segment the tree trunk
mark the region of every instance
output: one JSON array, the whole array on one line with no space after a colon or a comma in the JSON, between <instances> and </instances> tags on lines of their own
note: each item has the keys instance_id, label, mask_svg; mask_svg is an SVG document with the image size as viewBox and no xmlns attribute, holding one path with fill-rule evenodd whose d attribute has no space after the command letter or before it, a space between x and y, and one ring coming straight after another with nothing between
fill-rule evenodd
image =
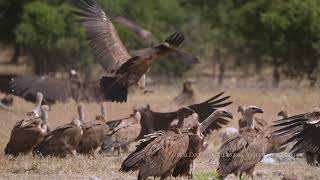
<instances>
[{"instance_id":1,"label":"tree trunk","mask_svg":"<svg viewBox=\"0 0 320 180\"><path fill-rule=\"evenodd\" d=\"M274 88L278 88L279 87L280 79L279 65L280 65L277 60L278 59L274 58L273 63L273 86Z\"/></svg>"},{"instance_id":2,"label":"tree trunk","mask_svg":"<svg viewBox=\"0 0 320 180\"><path fill-rule=\"evenodd\" d=\"M18 64L19 62L20 53L21 53L20 45L16 44L14 44L14 50L13 48L14 52L14 53L10 61L10 64Z\"/></svg>"}]
</instances>

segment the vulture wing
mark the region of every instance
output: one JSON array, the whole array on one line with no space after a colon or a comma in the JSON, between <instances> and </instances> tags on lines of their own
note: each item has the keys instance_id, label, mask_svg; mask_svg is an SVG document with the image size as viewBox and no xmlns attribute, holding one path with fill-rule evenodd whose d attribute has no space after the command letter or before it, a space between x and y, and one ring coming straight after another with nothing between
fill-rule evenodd
<instances>
[{"instance_id":1,"label":"vulture wing","mask_svg":"<svg viewBox=\"0 0 320 180\"><path fill-rule=\"evenodd\" d=\"M46 100L51 101L64 101L71 97L72 95L70 85L68 82L51 78L47 77L27 76L21 76L14 78L10 83L10 88L15 95L25 98L27 100L34 101L35 103L36 97L38 92L41 92Z\"/></svg>"},{"instance_id":2,"label":"vulture wing","mask_svg":"<svg viewBox=\"0 0 320 180\"><path fill-rule=\"evenodd\" d=\"M110 19L108 18L106 14L98 4L96 0L78 0L76 4L79 8L79 10L74 12L80 17L81 23L85 29L89 43L89 44L97 62L105 69L107 73L112 73L118 69L123 63L127 61L130 57L125 47L120 39L116 30Z\"/></svg>"}]
</instances>

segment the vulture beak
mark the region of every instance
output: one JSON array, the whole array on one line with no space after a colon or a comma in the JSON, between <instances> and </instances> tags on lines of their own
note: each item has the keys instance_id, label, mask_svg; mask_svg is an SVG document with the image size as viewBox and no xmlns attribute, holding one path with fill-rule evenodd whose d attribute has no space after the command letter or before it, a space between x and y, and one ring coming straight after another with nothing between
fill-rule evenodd
<instances>
[{"instance_id":1,"label":"vulture beak","mask_svg":"<svg viewBox=\"0 0 320 180\"><path fill-rule=\"evenodd\" d=\"M262 109L258 108L254 109L256 110L256 113L264 113L264 111Z\"/></svg>"},{"instance_id":2,"label":"vulture beak","mask_svg":"<svg viewBox=\"0 0 320 180\"><path fill-rule=\"evenodd\" d=\"M223 116L228 118L233 119L233 116L231 112L225 111L224 110Z\"/></svg>"}]
</instances>

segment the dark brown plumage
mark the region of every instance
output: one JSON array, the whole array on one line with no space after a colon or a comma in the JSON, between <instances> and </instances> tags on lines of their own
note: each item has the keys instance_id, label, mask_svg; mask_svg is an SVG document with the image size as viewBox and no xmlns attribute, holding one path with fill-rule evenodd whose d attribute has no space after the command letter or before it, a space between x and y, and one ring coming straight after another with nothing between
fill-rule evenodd
<instances>
[{"instance_id":1,"label":"dark brown plumage","mask_svg":"<svg viewBox=\"0 0 320 180\"><path fill-rule=\"evenodd\" d=\"M171 176L173 169L176 164L187 151L189 142L189 138L187 134L182 133L183 122L184 118L192 114L194 112L189 108L182 108L177 111L179 122L177 127L169 129L168 131L157 131L156 133L147 135L144 139L140 140L140 142L137 146L136 150L127 157L123 162L119 171L126 172L139 170L138 180L142 180L146 179L150 176L165 178Z\"/></svg>"},{"instance_id":2,"label":"dark brown plumage","mask_svg":"<svg viewBox=\"0 0 320 180\"><path fill-rule=\"evenodd\" d=\"M172 100L176 103L181 105L185 104L189 104L194 103L194 95L195 97L194 91L192 87L192 81L188 80L187 81L183 83L183 88L181 94L180 94Z\"/></svg>"},{"instance_id":3,"label":"dark brown plumage","mask_svg":"<svg viewBox=\"0 0 320 180\"><path fill-rule=\"evenodd\" d=\"M109 134L111 135L106 136L102 146L102 151L107 153L108 152L113 148L114 150L118 152L118 156L122 155L121 154L121 149L125 149L126 150L128 149L128 145L136 140L140 132L141 128L140 122L141 116L139 111L134 111L130 116L130 118L122 121L116 126L112 128L109 129L110 133Z\"/></svg>"},{"instance_id":4,"label":"dark brown plumage","mask_svg":"<svg viewBox=\"0 0 320 180\"><path fill-rule=\"evenodd\" d=\"M48 121L48 115L49 107L45 105L44 105L40 108L41 113L40 117L28 116L27 118L17 122L11 132L11 136L9 141L5 149L5 154L8 155L12 155L16 156L20 154L26 154L32 151L35 146L41 142L44 138L46 134L48 129L47 125Z\"/></svg>"},{"instance_id":5,"label":"dark brown plumage","mask_svg":"<svg viewBox=\"0 0 320 180\"><path fill-rule=\"evenodd\" d=\"M217 171L219 174L219 179L224 179L228 175L233 173L241 178L243 171L253 179L253 173L255 166L263 157L266 154L268 146L268 139L264 133L257 131L254 127L254 120L253 115L256 113L263 113L262 109L255 106L248 106L243 113L244 118L247 122L247 127L239 130L239 134L225 142L220 148L219 153L220 151L219 165Z\"/></svg>"},{"instance_id":6,"label":"dark brown plumage","mask_svg":"<svg viewBox=\"0 0 320 180\"><path fill-rule=\"evenodd\" d=\"M64 157L68 154L76 155L76 150L80 141L81 141L82 136L83 132L82 125L82 117L78 118L75 118L71 123L61 126L52 131L46 135L43 141L34 148L33 153L42 156L55 156Z\"/></svg>"},{"instance_id":7,"label":"dark brown plumage","mask_svg":"<svg viewBox=\"0 0 320 180\"><path fill-rule=\"evenodd\" d=\"M202 150L202 149L204 145L204 137L202 133L212 124L214 123L218 123L220 118L233 118L232 114L227 111L222 109L219 109L214 112L205 120L202 123L192 127L188 131L183 133L187 133L189 137L189 142L188 149L185 155L179 161L176 165L172 174L174 176L172 177L184 176L193 179L194 164L195 164L194 160L196 159Z\"/></svg>"},{"instance_id":8,"label":"dark brown plumage","mask_svg":"<svg viewBox=\"0 0 320 180\"><path fill-rule=\"evenodd\" d=\"M83 129L83 134L78 146L78 152L84 154L90 154L94 156L100 149L102 143L107 134L108 130L106 123L106 113L105 108L103 102L101 105L101 115L98 115L95 119L95 120L87 122L84 122L82 127ZM77 106L79 110L79 114L82 114L81 116L85 116L83 114L84 114L82 105ZM85 118L80 118L83 119Z\"/></svg>"},{"instance_id":9,"label":"dark brown plumage","mask_svg":"<svg viewBox=\"0 0 320 180\"><path fill-rule=\"evenodd\" d=\"M10 88L12 93L25 99L29 101L35 101L36 93L39 92L43 93L45 103L51 104L57 102L65 102L71 98L78 102L99 102L103 100L103 95L101 94L98 82L83 81L77 73L73 70L71 70L68 78L60 79L48 76L30 76L32 75L19 76L13 79L10 83Z\"/></svg>"},{"instance_id":10,"label":"dark brown plumage","mask_svg":"<svg viewBox=\"0 0 320 180\"><path fill-rule=\"evenodd\" d=\"M159 130L167 130L175 119L177 119L177 111L169 112L163 113L165 112L156 112L150 109L150 106L146 106L148 107L136 109L141 113L141 130L138 139L142 138L144 135L152 133ZM199 122L201 122L205 120L208 116L218 108L220 108L225 107L233 103L230 101L226 101L228 100L230 96L220 97L224 94L223 92L201 103L188 106L188 107L192 109L198 114L199 118ZM227 124L228 122L227 120L221 119L218 124L213 124L206 130L205 135L209 133L213 130L221 128L221 125Z\"/></svg>"},{"instance_id":11,"label":"dark brown plumage","mask_svg":"<svg viewBox=\"0 0 320 180\"><path fill-rule=\"evenodd\" d=\"M140 88L144 88L144 75L153 63L162 56L172 52L176 52L187 55L193 63L197 63L198 59L186 52L175 48L183 42L184 36L179 33L175 33L163 42L152 47L141 50L139 53L132 57L129 54L120 39L112 23L106 14L97 3L96 0L78 0L76 4L79 9L75 13L79 16L81 23L86 31L87 39L97 62L102 65L102 66L108 75L101 78L100 83L101 89L107 100L119 102L124 102L127 100L128 88L133 85L140 84ZM139 83L140 79L142 82Z\"/></svg>"},{"instance_id":12,"label":"dark brown plumage","mask_svg":"<svg viewBox=\"0 0 320 180\"><path fill-rule=\"evenodd\" d=\"M295 143L294 144L290 151L295 155L299 153L306 153L307 161L311 164L316 166L319 165L320 145L320 139L319 141L320 133L320 111L313 111L313 112L301 114L289 117L275 121L274 127L281 128L274 132L274 136L287 136L287 135L291 136L286 142L281 145L286 146L291 143Z\"/></svg>"}]
</instances>

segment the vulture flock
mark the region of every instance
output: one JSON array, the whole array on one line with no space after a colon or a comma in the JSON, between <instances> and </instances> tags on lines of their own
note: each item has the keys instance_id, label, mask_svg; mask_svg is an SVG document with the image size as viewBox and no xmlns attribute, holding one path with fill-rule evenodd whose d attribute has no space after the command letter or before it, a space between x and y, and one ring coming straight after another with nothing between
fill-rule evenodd
<instances>
[{"instance_id":1,"label":"vulture flock","mask_svg":"<svg viewBox=\"0 0 320 180\"><path fill-rule=\"evenodd\" d=\"M17 77L9 84L14 94L35 102L36 106L19 121L13 127L9 141L4 151L6 155L15 156L31 153L36 156L57 156L62 158L69 155L86 154L94 157L97 153L112 153L116 152L119 157L123 151L130 153L122 162L119 171L126 173L137 171L139 180L143 180L149 177L159 177L163 179L182 176L188 178L193 178L195 160L201 152L206 151L206 140L207 136L228 124L234 116L225 108L231 104L230 96L225 96L223 92L212 97L200 103L194 103L194 92L192 88L192 81L185 82L183 86L183 93L172 100L178 104L184 104L187 98L189 106L182 106L177 110L169 112L156 112L149 106L134 108L132 112L128 117L113 120L108 117L107 110L103 101L120 102L127 102L129 88L137 87L144 90L145 86L145 76L152 64L167 54L176 53L182 56L191 63L198 63L198 58L179 48L185 38L181 33L175 32L166 39L130 55L120 39L110 19L95 0L77 0L75 13L85 30L88 42L96 61L103 67L104 71L99 82L84 82L76 71L71 70L67 79L61 79L49 76L23 76ZM219 153L217 171L221 180L232 174L241 177L245 174L252 179L255 166L266 154L283 152L289 144L293 144L290 150L294 156L299 153L304 153L307 161L310 165L318 166L320 162L320 110L288 117L287 111L278 112L279 119L275 120L272 126L267 126L267 121L254 116L265 111L254 105L248 106L239 106L238 111L243 116L239 121L239 129L223 140ZM53 129L49 126L50 118L48 114L49 108L48 104L58 101L64 101L69 98L73 98L78 104L78 114L68 123ZM93 119L86 119L83 101L93 101L101 103L101 112ZM138 34L145 37L149 36L150 32L141 30L136 24L122 17L116 17L115 20L134 30ZM12 97L5 97L0 104L12 105ZM130 152L129 144L136 142L136 148Z\"/></svg>"}]
</instances>

